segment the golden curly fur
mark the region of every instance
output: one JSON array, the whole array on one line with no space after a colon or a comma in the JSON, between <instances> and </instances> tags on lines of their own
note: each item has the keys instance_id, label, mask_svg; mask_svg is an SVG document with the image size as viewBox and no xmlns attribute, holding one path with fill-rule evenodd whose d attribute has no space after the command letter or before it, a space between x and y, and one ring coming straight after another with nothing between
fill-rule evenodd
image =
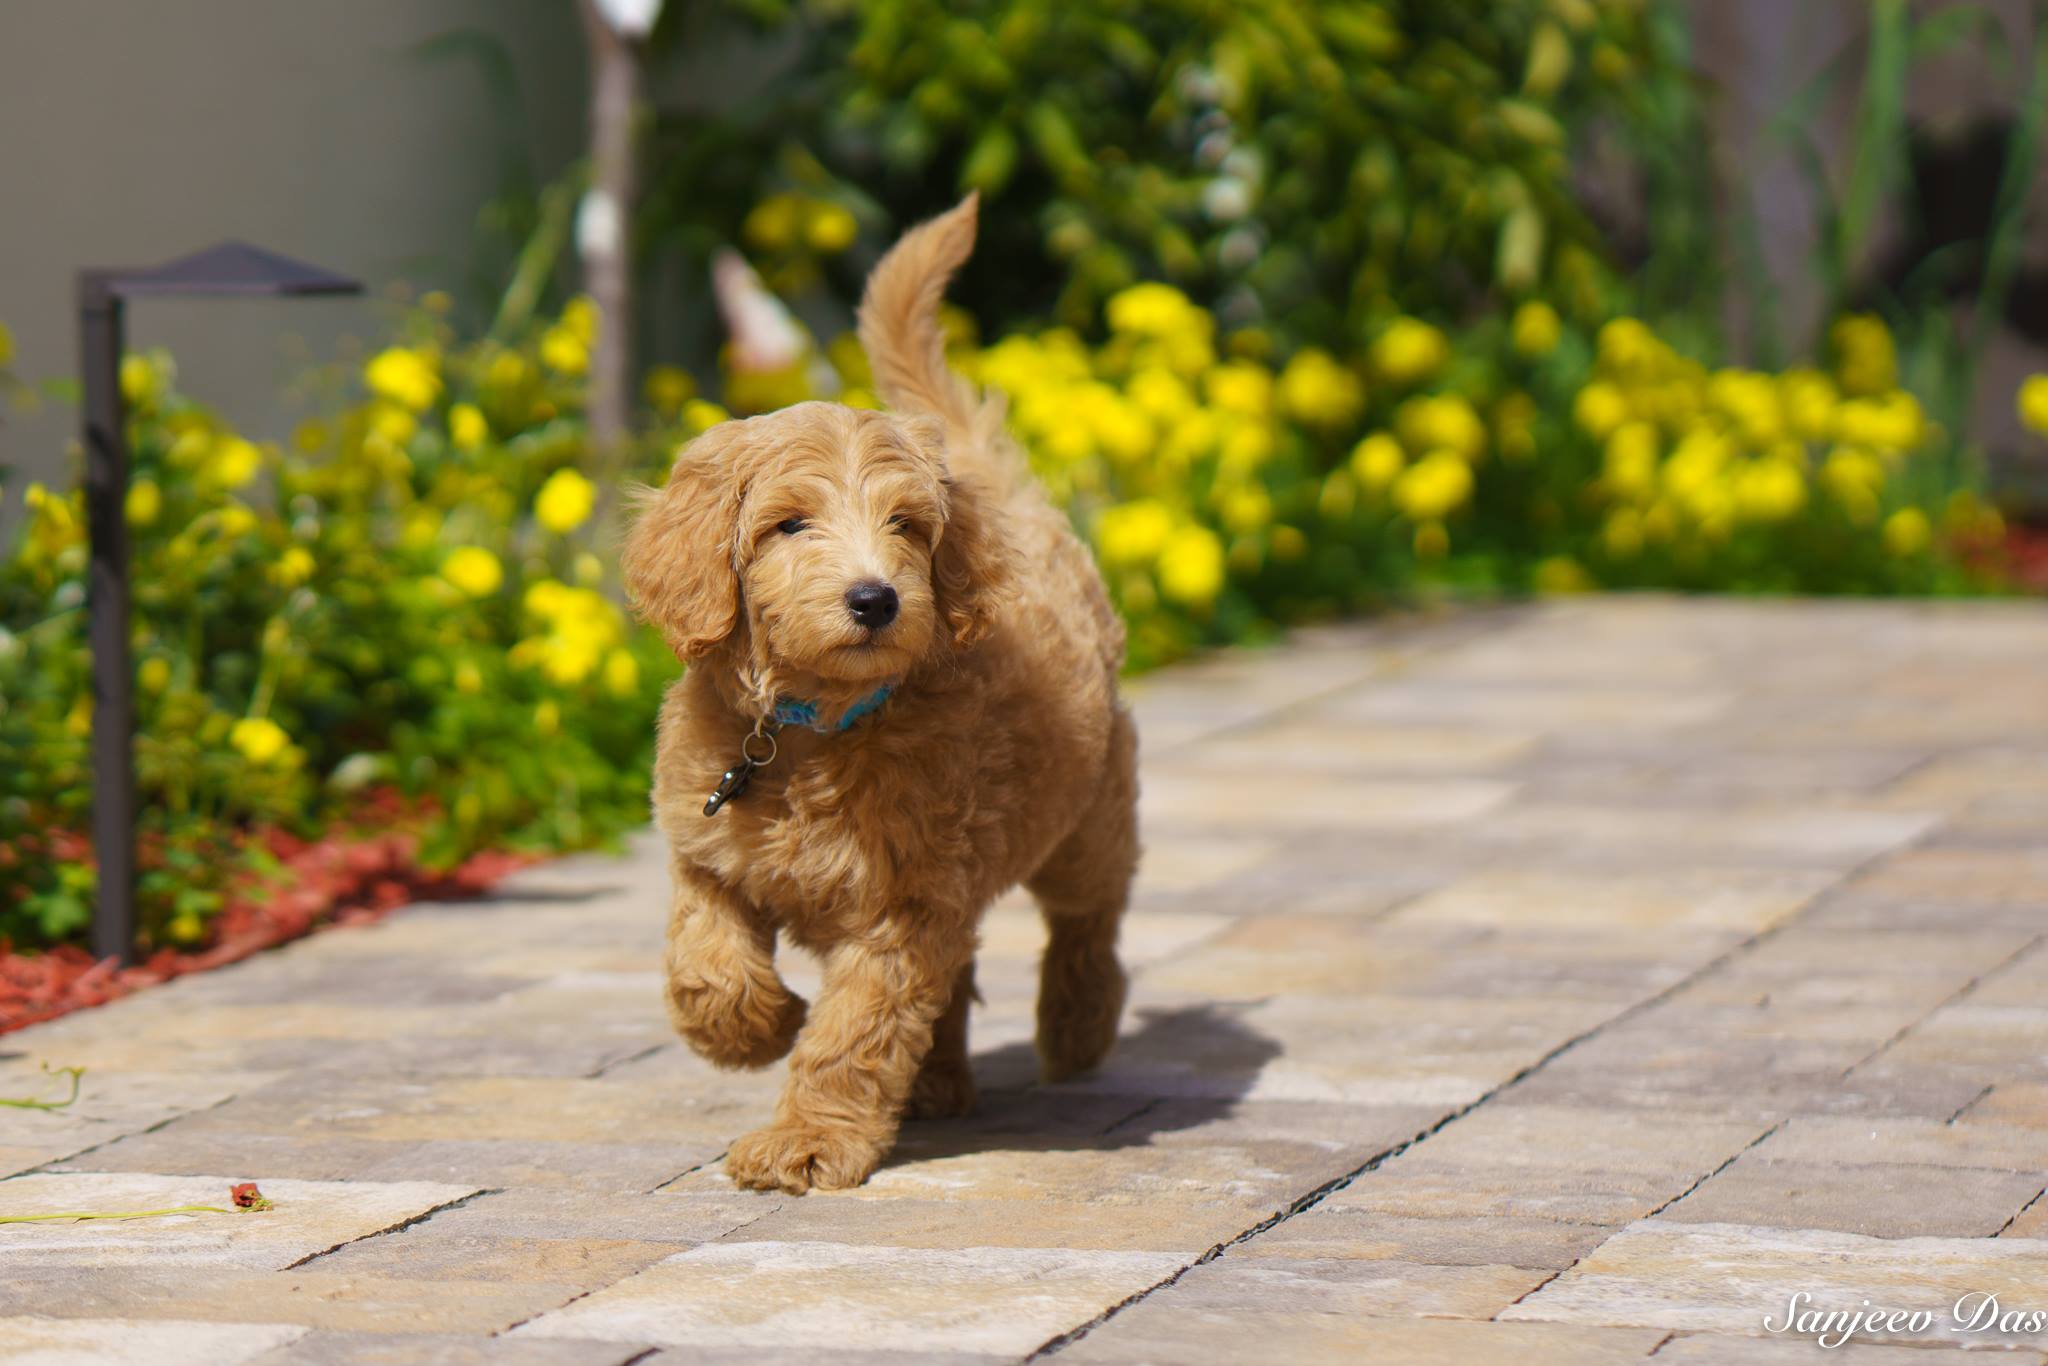
<instances>
[{"instance_id":1,"label":"golden curly fur","mask_svg":"<svg viewBox=\"0 0 2048 1366\"><path fill-rule=\"evenodd\" d=\"M1043 1076L1054 1081L1097 1064L1113 1042L1126 986L1114 946L1137 856L1134 730L1115 693L1124 637L1091 559L1002 432L1002 410L946 368L937 314L941 293L974 243L973 197L906 235L874 270L860 311L860 332L889 414L815 402L716 427L683 449L663 490L645 490L623 554L629 593L690 667L664 702L654 776L654 815L671 846L674 892L666 961L670 1018L696 1051L720 1066L758 1068L789 1055L789 1077L770 1125L733 1143L726 1169L740 1185L797 1192L859 1185L891 1149L901 1116L958 1116L975 1102L966 1046L978 918L995 898L1021 881L1035 894L1050 928L1039 993L1037 1042ZM895 690L883 707L840 733L783 729L777 757L715 818L702 814L705 796L779 697L813 699L827 727L886 682ZM823 957L823 989L814 1008L789 992L773 964L778 931ZM895 620L874 628L855 619L847 594L859 584L894 588Z\"/></svg>"}]
</instances>

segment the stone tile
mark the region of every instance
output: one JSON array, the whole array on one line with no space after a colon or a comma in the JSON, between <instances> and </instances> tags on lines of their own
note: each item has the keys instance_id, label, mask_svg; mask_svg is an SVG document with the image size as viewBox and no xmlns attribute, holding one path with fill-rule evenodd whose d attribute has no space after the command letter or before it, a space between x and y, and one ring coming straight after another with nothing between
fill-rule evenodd
<instances>
[{"instance_id":1,"label":"stone tile","mask_svg":"<svg viewBox=\"0 0 2048 1366\"><path fill-rule=\"evenodd\" d=\"M1928 1120L1807 1116L1794 1117L1755 1149L1756 1159L1769 1162L1795 1161L1859 1165L1924 1165L1977 1168L2048 1174L2048 1139L2033 1128L1997 1123L1978 1106L1969 1112L1975 1122L1939 1123Z\"/></svg>"},{"instance_id":2,"label":"stone tile","mask_svg":"<svg viewBox=\"0 0 2048 1366\"><path fill-rule=\"evenodd\" d=\"M1326 1202L1278 1224L1230 1250L1230 1256L1253 1259L1388 1260L1446 1266L1507 1266L1561 1272L1611 1235L1614 1226L1567 1223L1530 1216L1437 1217L1384 1214Z\"/></svg>"},{"instance_id":3,"label":"stone tile","mask_svg":"<svg viewBox=\"0 0 2048 1366\"><path fill-rule=\"evenodd\" d=\"M1683 1331L1762 1335L1766 1317L1782 1322L1792 1294L1806 1292L1814 1309L1848 1311L1869 1300L1874 1307L1929 1311L1932 1321L1925 1329L1863 1335L1860 1340L2048 1346L2048 1332L1964 1332L1948 1312L1964 1294L1991 1293L2005 1306L2039 1306L2041 1286L2048 1283L2048 1243L1976 1238L1909 1238L1890 1240L1832 1231L1774 1229L1727 1224L1688 1225L1658 1219L1634 1225L1609 1239L1576 1266L1501 1316L1504 1320L1640 1326Z\"/></svg>"},{"instance_id":4,"label":"stone tile","mask_svg":"<svg viewBox=\"0 0 2048 1366\"><path fill-rule=\"evenodd\" d=\"M261 1358L256 1366L623 1366L646 1357L643 1345L564 1340L511 1341L503 1338L364 1332L314 1331Z\"/></svg>"},{"instance_id":5,"label":"stone tile","mask_svg":"<svg viewBox=\"0 0 2048 1366\"><path fill-rule=\"evenodd\" d=\"M136 1322L144 1333L151 1321L168 1320L297 1325L345 1333L459 1334L473 1337L497 1333L576 1298L580 1292L568 1283L496 1282L339 1274L318 1270L318 1262L298 1270L254 1271L214 1265L195 1276L194 1265L157 1262L98 1267L31 1264L0 1278L0 1314L35 1312L77 1318L118 1317Z\"/></svg>"},{"instance_id":6,"label":"stone tile","mask_svg":"<svg viewBox=\"0 0 2048 1366\"><path fill-rule=\"evenodd\" d=\"M2048 1182L2048 1178L2034 1172L1991 1171L1968 1167L1899 1164L1848 1165L1819 1161L1771 1161L1760 1152L1745 1155L1658 1216L1676 1222L1829 1230L1886 1238L1947 1237L1987 1237L2000 1231Z\"/></svg>"},{"instance_id":7,"label":"stone tile","mask_svg":"<svg viewBox=\"0 0 2048 1366\"><path fill-rule=\"evenodd\" d=\"M1189 1262L1246 1231L1273 1211L1232 1200L1089 1201L1054 1197L1006 1201L998 1208L974 1199L947 1200L898 1195L885 1199L861 1199L835 1193L818 1193L790 1201L725 1235L722 1242L841 1243L852 1245L957 1250L977 1248L1064 1248L1086 1251L1171 1253Z\"/></svg>"},{"instance_id":8,"label":"stone tile","mask_svg":"<svg viewBox=\"0 0 2048 1366\"><path fill-rule=\"evenodd\" d=\"M275 1209L126 1221L60 1222L0 1225L0 1261L11 1255L33 1259L37 1264L106 1267L171 1263L220 1268L281 1269L314 1254L422 1216L476 1193L476 1188L428 1183L331 1183L265 1179L261 1187ZM10 1214L161 1209L187 1205L229 1206L229 1187L252 1174L196 1178L113 1174L29 1174L0 1182L0 1206Z\"/></svg>"},{"instance_id":9,"label":"stone tile","mask_svg":"<svg viewBox=\"0 0 2048 1366\"><path fill-rule=\"evenodd\" d=\"M1668 868L1635 874L1599 875L1501 870L1480 873L1400 907L1387 918L1390 925L1476 925L1510 929L1537 927L1624 932L1674 929L1735 931L1752 934L1788 919L1837 878L1826 870L1728 868Z\"/></svg>"},{"instance_id":10,"label":"stone tile","mask_svg":"<svg viewBox=\"0 0 2048 1366\"><path fill-rule=\"evenodd\" d=\"M1716 1122L1693 1115L1666 1116L1649 1113L1515 1103L1513 1096L1505 1096L1456 1119L1396 1162L1418 1159L1428 1163L1488 1170L1581 1167L1607 1172L1665 1175L1706 1174L1756 1141L1767 1127L1741 1120Z\"/></svg>"},{"instance_id":11,"label":"stone tile","mask_svg":"<svg viewBox=\"0 0 2048 1366\"><path fill-rule=\"evenodd\" d=\"M145 1073L91 1071L82 1080L77 1101L61 1110L45 1111L0 1107L0 1167L17 1171L57 1160L163 1124L182 1115L206 1111L270 1080L268 1073ZM0 1096L61 1099L69 1087L61 1078L53 1078L22 1060L0 1063Z\"/></svg>"},{"instance_id":12,"label":"stone tile","mask_svg":"<svg viewBox=\"0 0 2048 1366\"><path fill-rule=\"evenodd\" d=\"M1281 1349L1290 1366L1348 1366L1367 1361L1379 1366L1440 1366L1446 1362L1513 1362L1520 1366L1614 1366L1642 1361L1666 1335L1665 1331L1530 1323L1493 1323L1431 1318L1376 1318L1347 1314L1182 1309L1170 1289L1131 1307L1060 1353L1060 1359L1096 1366L1124 1366L1168 1362L1181 1366L1236 1366L1243 1362L1272 1360Z\"/></svg>"},{"instance_id":13,"label":"stone tile","mask_svg":"<svg viewBox=\"0 0 2048 1366\"><path fill-rule=\"evenodd\" d=\"M1882 1345L1854 1341L1823 1349L1812 1340L1697 1333L1674 1336L1654 1354L1659 1366L1669 1361L1688 1366L1816 1366L1823 1362L1854 1366L1926 1366L1930 1360L1954 1360L1970 1350L1967 1344L1957 1347ZM1992 1358L2001 1366L2040 1366L2038 1353L2007 1349ZM1969 1357L1972 1362L1984 1361L1982 1354Z\"/></svg>"},{"instance_id":14,"label":"stone tile","mask_svg":"<svg viewBox=\"0 0 2048 1366\"><path fill-rule=\"evenodd\" d=\"M674 1253L673 1243L582 1236L554 1238L492 1236L456 1229L431 1221L349 1244L318 1259L317 1269L326 1275L440 1281L520 1282L564 1285L590 1291L624 1278Z\"/></svg>"},{"instance_id":15,"label":"stone tile","mask_svg":"<svg viewBox=\"0 0 2048 1366\"><path fill-rule=\"evenodd\" d=\"M1324 1202L1327 1209L1414 1218L1543 1219L1611 1228L1645 1216L1685 1191L1693 1177L1561 1168L1521 1168L1490 1170L1433 1162L1420 1152L1411 1157L1406 1155L1365 1174Z\"/></svg>"},{"instance_id":16,"label":"stone tile","mask_svg":"<svg viewBox=\"0 0 2048 1366\"><path fill-rule=\"evenodd\" d=\"M1193 1267L1171 1286L1173 1305L1180 1310L1444 1318L1488 1319L1549 1279L1551 1272L1496 1264L1435 1264L1386 1259L1335 1258L1241 1259L1231 1250L1215 1261Z\"/></svg>"},{"instance_id":17,"label":"stone tile","mask_svg":"<svg viewBox=\"0 0 2048 1366\"><path fill-rule=\"evenodd\" d=\"M238 1325L167 1321L143 1324L117 1319L60 1319L31 1316L0 1317L0 1351L9 1360L44 1366L240 1366L295 1340L306 1330L288 1325Z\"/></svg>"},{"instance_id":18,"label":"stone tile","mask_svg":"<svg viewBox=\"0 0 2048 1366\"><path fill-rule=\"evenodd\" d=\"M1963 1111L1957 1122L1964 1126L1983 1124L2019 1127L2037 1131L2048 1130L2048 1082L2025 1082L2021 1083L2001 1083L1991 1086L1986 1094Z\"/></svg>"},{"instance_id":19,"label":"stone tile","mask_svg":"<svg viewBox=\"0 0 2048 1366\"><path fill-rule=\"evenodd\" d=\"M633 1277L515 1329L513 1337L562 1337L655 1342L670 1345L819 1349L926 1350L942 1342L950 1349L1020 1355L1175 1273L1185 1263L1175 1254L988 1248L953 1250L879 1248L829 1243L720 1243L682 1252Z\"/></svg>"},{"instance_id":20,"label":"stone tile","mask_svg":"<svg viewBox=\"0 0 2048 1366\"><path fill-rule=\"evenodd\" d=\"M1217 827L1233 831L1327 827L1355 830L1401 831L1467 821L1500 807L1514 791L1511 783L1482 779L1359 779L1325 776L1312 779L1298 773L1253 773L1221 768L1207 771L1183 771L1170 776L1148 776L1140 800L1139 818L1143 827L1167 832Z\"/></svg>"}]
</instances>

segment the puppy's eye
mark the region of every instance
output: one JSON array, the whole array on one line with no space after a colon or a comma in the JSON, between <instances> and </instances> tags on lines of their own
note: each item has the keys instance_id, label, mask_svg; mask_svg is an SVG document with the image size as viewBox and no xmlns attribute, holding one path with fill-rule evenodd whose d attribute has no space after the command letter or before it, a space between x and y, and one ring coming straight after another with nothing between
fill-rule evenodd
<instances>
[{"instance_id":1,"label":"puppy's eye","mask_svg":"<svg viewBox=\"0 0 2048 1366\"><path fill-rule=\"evenodd\" d=\"M777 530L786 535L795 535L807 529L809 524L806 519L799 517L792 517L779 522Z\"/></svg>"},{"instance_id":2,"label":"puppy's eye","mask_svg":"<svg viewBox=\"0 0 2048 1366\"><path fill-rule=\"evenodd\" d=\"M913 525L911 517L907 514L898 514L891 517L888 522L888 526L893 532L906 533L910 531Z\"/></svg>"}]
</instances>

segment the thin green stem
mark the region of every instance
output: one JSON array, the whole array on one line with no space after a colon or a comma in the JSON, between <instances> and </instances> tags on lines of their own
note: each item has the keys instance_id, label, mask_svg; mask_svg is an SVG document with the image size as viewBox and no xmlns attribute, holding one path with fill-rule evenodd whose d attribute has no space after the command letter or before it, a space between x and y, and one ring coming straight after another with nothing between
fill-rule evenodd
<instances>
[{"instance_id":1,"label":"thin green stem","mask_svg":"<svg viewBox=\"0 0 2048 1366\"><path fill-rule=\"evenodd\" d=\"M0 1106L45 1111L52 1111L68 1107L78 1099L82 1077L86 1069L82 1067L51 1068L46 1062L42 1069L46 1074L68 1076L70 1083L70 1092L64 1099L55 1101L26 1098L0 1097Z\"/></svg>"}]
</instances>

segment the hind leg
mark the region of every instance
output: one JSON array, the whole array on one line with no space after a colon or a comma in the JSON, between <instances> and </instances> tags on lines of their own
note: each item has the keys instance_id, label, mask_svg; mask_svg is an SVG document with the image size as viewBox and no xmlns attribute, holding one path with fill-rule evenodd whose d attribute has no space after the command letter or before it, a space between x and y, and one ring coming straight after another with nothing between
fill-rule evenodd
<instances>
[{"instance_id":1,"label":"hind leg","mask_svg":"<svg viewBox=\"0 0 2048 1366\"><path fill-rule=\"evenodd\" d=\"M1097 1065L1113 1045L1128 983L1114 950L1139 852L1136 825L1135 736L1128 715L1118 710L1107 769L1096 800L1075 830L1027 881L1046 919L1050 938L1041 968L1036 1041L1042 1079L1054 1083Z\"/></svg>"},{"instance_id":2,"label":"hind leg","mask_svg":"<svg viewBox=\"0 0 2048 1366\"><path fill-rule=\"evenodd\" d=\"M972 1112L977 1097L968 1055L968 1022L970 1005L975 996L974 969L971 962L956 975L951 1000L945 1012L934 1025L931 1045L919 1069L904 1113L908 1119L939 1119L961 1117Z\"/></svg>"}]
</instances>

